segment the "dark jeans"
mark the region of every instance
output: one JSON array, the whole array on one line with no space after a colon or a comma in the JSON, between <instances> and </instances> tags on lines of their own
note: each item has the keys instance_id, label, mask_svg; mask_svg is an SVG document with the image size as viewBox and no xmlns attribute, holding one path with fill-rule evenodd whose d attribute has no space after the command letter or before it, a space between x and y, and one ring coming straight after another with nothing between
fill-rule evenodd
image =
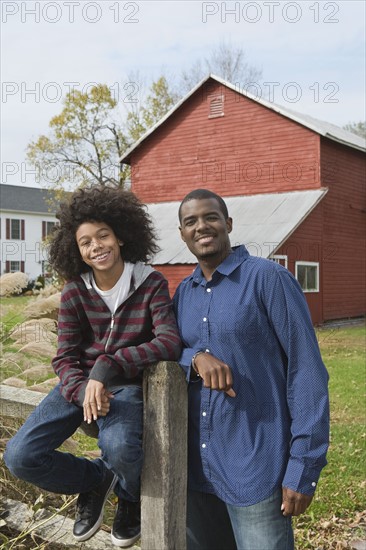
<instances>
[{"instance_id":1,"label":"dark jeans","mask_svg":"<svg viewBox=\"0 0 366 550\"><path fill-rule=\"evenodd\" d=\"M115 488L116 495L136 502L140 497L140 478L142 466L142 414L143 410L142 387L135 385L128 385L114 393L109 413L97 420L99 431L98 444L102 453L102 459L91 460L56 450L60 445L75 432L83 420L83 409L66 401L60 393L58 385L48 394L31 414L17 433L8 443L4 457L6 465L15 476L48 491L63 494L74 494L86 492L95 488L103 479L105 469L109 468L118 476L119 482Z\"/></svg>"}]
</instances>

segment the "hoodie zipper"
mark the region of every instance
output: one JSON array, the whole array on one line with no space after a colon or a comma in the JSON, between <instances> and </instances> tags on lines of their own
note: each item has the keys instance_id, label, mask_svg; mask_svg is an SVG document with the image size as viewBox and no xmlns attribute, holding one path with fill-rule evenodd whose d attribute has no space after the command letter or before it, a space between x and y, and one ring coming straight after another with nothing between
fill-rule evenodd
<instances>
[{"instance_id":1,"label":"hoodie zipper","mask_svg":"<svg viewBox=\"0 0 366 550\"><path fill-rule=\"evenodd\" d=\"M114 324L115 319L115 315L113 313L111 316L111 320L109 329L109 333L105 347L105 353L107 353L107 350L110 339Z\"/></svg>"}]
</instances>

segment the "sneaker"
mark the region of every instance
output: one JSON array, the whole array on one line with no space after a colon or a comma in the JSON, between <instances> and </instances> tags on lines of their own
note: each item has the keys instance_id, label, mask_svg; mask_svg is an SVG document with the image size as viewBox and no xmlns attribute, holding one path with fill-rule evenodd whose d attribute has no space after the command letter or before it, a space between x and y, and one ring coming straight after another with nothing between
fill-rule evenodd
<instances>
[{"instance_id":1,"label":"sneaker","mask_svg":"<svg viewBox=\"0 0 366 550\"><path fill-rule=\"evenodd\" d=\"M111 534L111 538L112 542L115 546L124 548L130 546L140 538L141 534L141 517L140 502L132 502L119 498L117 511L115 516Z\"/></svg>"},{"instance_id":2,"label":"sneaker","mask_svg":"<svg viewBox=\"0 0 366 550\"><path fill-rule=\"evenodd\" d=\"M76 540L81 541L85 541L92 537L100 527L103 519L104 506L110 493L113 489L118 479L111 471L107 468L103 482L95 489L86 493L81 493L78 498L76 508L76 517L73 529L73 535Z\"/></svg>"}]
</instances>

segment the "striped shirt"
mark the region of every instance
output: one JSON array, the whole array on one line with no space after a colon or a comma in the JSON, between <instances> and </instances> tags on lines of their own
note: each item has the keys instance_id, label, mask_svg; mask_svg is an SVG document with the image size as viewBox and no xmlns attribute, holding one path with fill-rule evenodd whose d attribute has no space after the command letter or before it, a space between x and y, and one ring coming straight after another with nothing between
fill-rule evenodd
<instances>
[{"instance_id":1,"label":"striped shirt","mask_svg":"<svg viewBox=\"0 0 366 550\"><path fill-rule=\"evenodd\" d=\"M126 299L113 314L91 285L87 285L81 276L73 279L65 285L61 295L61 301L58 320L58 353L51 363L61 382L61 392L66 400L82 407L88 378L102 382L104 386L110 390L125 384L141 383L143 369L160 360L178 360L180 353L181 345L166 281L162 274L147 267L148 275L140 275L145 267L136 263L130 292Z\"/></svg>"}]
</instances>

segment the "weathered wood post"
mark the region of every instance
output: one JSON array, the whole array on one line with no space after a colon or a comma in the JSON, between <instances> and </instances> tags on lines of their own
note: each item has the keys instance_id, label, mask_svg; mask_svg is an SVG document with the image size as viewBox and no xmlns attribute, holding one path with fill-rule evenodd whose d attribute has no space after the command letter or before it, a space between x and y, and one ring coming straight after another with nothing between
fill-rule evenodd
<instances>
[{"instance_id":1,"label":"weathered wood post","mask_svg":"<svg viewBox=\"0 0 366 550\"><path fill-rule=\"evenodd\" d=\"M187 392L185 378L183 372L175 362L161 362L146 370L144 377L144 461L141 492L142 496L142 550L186 550L185 533L187 467ZM25 419L43 398L44 394L26 389L0 385L0 415ZM88 425L84 422L80 429L94 438L97 434L95 423Z\"/></svg>"},{"instance_id":2,"label":"weathered wood post","mask_svg":"<svg viewBox=\"0 0 366 550\"><path fill-rule=\"evenodd\" d=\"M172 362L161 362L146 371L144 377L144 464L142 478L142 550L186 550L185 520L186 516L187 454L187 389L184 374L177 364Z\"/></svg>"}]
</instances>

